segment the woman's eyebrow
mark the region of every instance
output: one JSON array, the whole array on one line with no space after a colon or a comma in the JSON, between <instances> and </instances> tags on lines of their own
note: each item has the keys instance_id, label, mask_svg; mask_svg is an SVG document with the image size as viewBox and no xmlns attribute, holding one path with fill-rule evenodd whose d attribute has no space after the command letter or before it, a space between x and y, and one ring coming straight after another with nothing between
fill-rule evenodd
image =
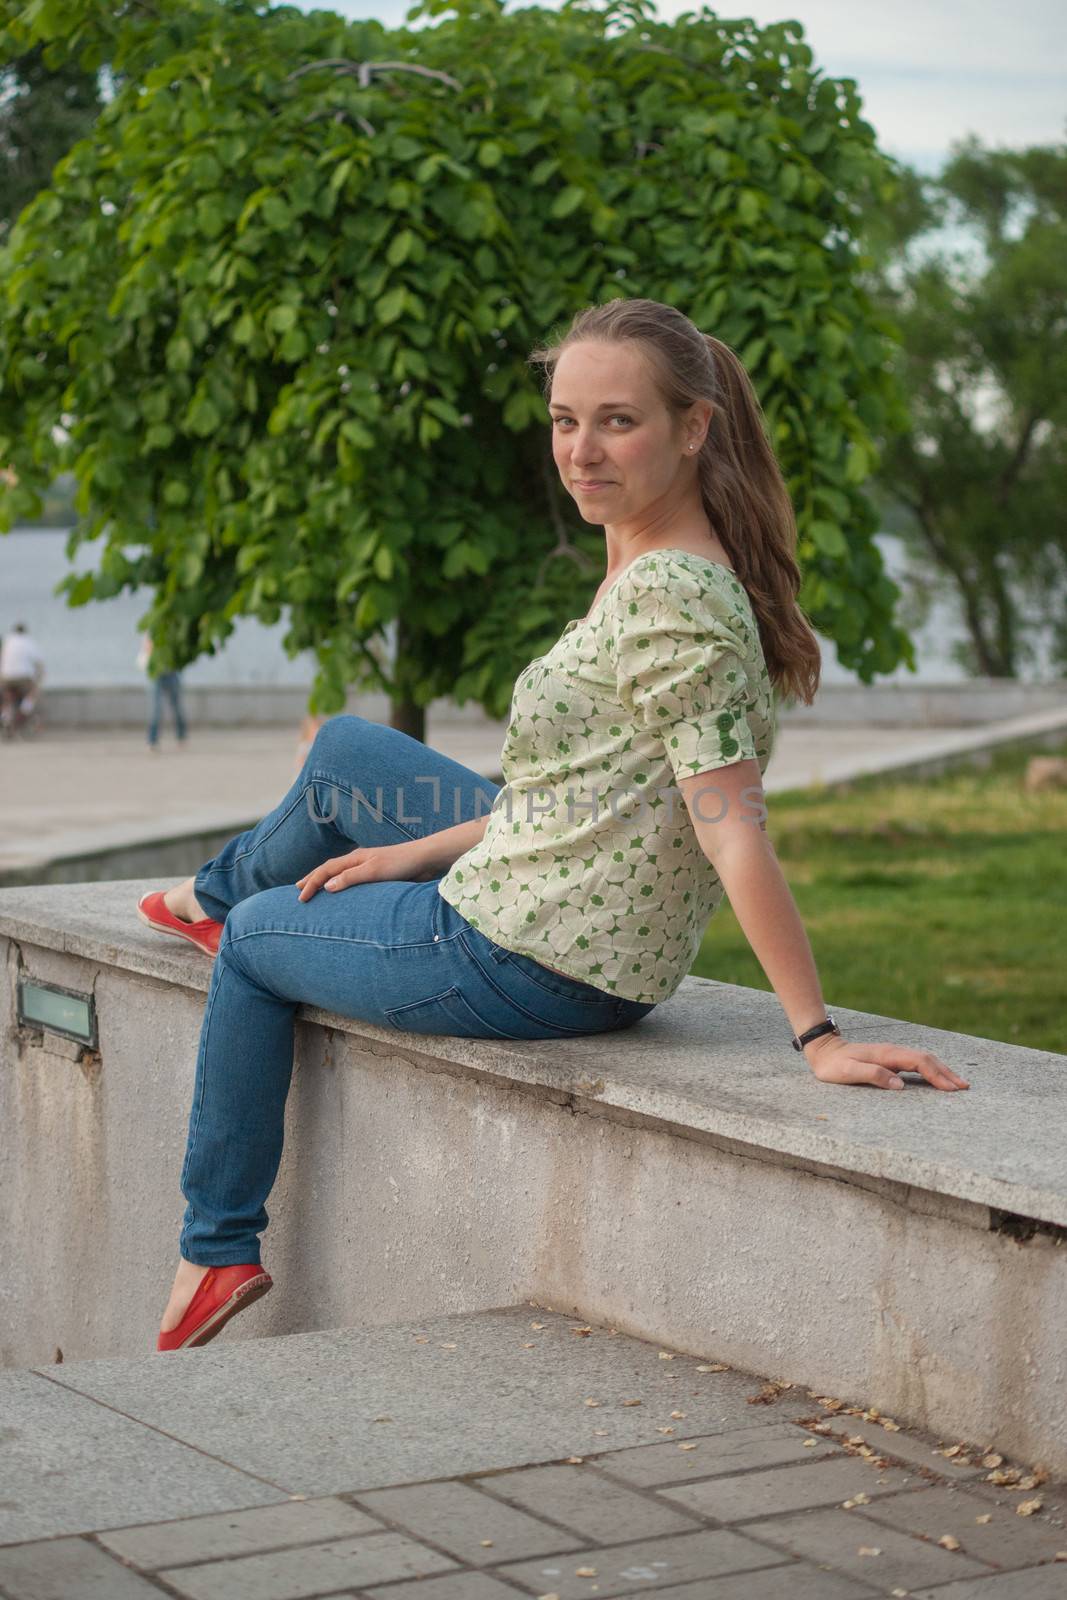
<instances>
[{"instance_id":1,"label":"woman's eyebrow","mask_svg":"<svg viewBox=\"0 0 1067 1600\"><path fill-rule=\"evenodd\" d=\"M641 410L631 402L604 402L595 409L608 409ZM574 409L562 402L550 401L549 409L556 408L569 411Z\"/></svg>"}]
</instances>

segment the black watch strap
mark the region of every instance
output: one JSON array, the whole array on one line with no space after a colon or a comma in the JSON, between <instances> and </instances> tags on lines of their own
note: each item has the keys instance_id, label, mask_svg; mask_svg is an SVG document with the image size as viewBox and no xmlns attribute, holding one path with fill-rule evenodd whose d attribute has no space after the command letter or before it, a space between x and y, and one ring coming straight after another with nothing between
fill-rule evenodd
<instances>
[{"instance_id":1,"label":"black watch strap","mask_svg":"<svg viewBox=\"0 0 1067 1600\"><path fill-rule=\"evenodd\" d=\"M799 1052L809 1043L822 1035L832 1033L840 1036L840 1031L833 1017L828 1013L825 1021L815 1026L799 1036L794 1036L791 1041L793 1048Z\"/></svg>"}]
</instances>

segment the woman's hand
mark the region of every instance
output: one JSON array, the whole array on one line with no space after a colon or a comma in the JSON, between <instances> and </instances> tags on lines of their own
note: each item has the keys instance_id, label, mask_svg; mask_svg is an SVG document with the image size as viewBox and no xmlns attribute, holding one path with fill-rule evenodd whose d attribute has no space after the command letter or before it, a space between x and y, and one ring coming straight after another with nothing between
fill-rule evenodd
<instances>
[{"instance_id":1,"label":"woman's hand","mask_svg":"<svg viewBox=\"0 0 1067 1600\"><path fill-rule=\"evenodd\" d=\"M823 1082L850 1084L867 1084L886 1089L902 1089L906 1086L898 1073L902 1071L916 1071L936 1089L953 1090L970 1088L968 1083L931 1052L885 1043L858 1043L827 1033L804 1047L804 1054L815 1076Z\"/></svg>"},{"instance_id":2,"label":"woman's hand","mask_svg":"<svg viewBox=\"0 0 1067 1600\"><path fill-rule=\"evenodd\" d=\"M297 881L300 901L309 901L322 887L331 893L361 883L388 880L425 881L436 875L424 846L425 840L413 840L394 845L358 848L345 855L330 859Z\"/></svg>"}]
</instances>

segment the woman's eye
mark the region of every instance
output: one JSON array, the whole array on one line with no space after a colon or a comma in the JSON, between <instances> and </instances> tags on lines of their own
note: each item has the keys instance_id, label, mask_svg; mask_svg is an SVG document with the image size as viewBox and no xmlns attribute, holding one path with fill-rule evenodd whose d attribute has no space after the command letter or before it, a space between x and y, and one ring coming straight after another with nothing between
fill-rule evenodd
<instances>
[{"instance_id":1,"label":"woman's eye","mask_svg":"<svg viewBox=\"0 0 1067 1600\"><path fill-rule=\"evenodd\" d=\"M614 421L621 421L627 424L632 424L633 419L627 415L623 414L616 414L607 420ZM570 418L561 416L554 419L557 424L569 422L574 420Z\"/></svg>"}]
</instances>

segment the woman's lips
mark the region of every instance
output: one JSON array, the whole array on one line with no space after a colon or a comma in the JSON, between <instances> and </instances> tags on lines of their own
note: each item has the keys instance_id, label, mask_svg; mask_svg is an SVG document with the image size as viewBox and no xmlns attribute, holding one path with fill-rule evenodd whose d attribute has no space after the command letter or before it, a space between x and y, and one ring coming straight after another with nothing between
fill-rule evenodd
<instances>
[{"instance_id":1,"label":"woman's lips","mask_svg":"<svg viewBox=\"0 0 1067 1600\"><path fill-rule=\"evenodd\" d=\"M610 486L610 480L589 481L579 480L575 480L575 486L581 489L590 490Z\"/></svg>"}]
</instances>

